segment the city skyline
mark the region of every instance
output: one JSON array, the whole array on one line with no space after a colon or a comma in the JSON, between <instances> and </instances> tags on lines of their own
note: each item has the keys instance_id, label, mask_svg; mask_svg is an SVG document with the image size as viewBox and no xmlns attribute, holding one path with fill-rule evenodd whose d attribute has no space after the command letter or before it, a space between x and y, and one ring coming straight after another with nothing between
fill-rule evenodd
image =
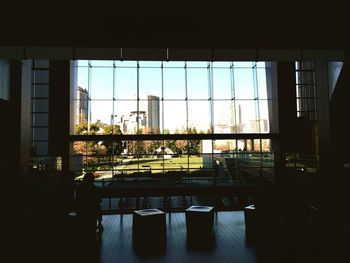
<instances>
[{"instance_id":1,"label":"city skyline","mask_svg":"<svg viewBox=\"0 0 350 263\"><path fill-rule=\"evenodd\" d=\"M187 68L183 68L184 62L167 62L169 67L162 69L160 61L145 62L139 63L139 69L136 61L90 61L90 65L85 61L78 61L77 86L86 85L87 90L90 90L89 103L92 123L100 120L105 123L110 123L110 115L127 115L136 110L150 112L148 96L154 96L159 98L159 131L167 130L171 132L194 127L198 130L206 131L219 126L231 126L231 132L235 132L233 127L243 124L248 125L251 121L268 120L268 113L266 87L266 76L264 64L260 63L253 71L253 62L241 62L237 69L230 68L231 62L223 62L217 65L208 76L208 62L186 62ZM114 63L121 68L109 67Z\"/></svg>"}]
</instances>

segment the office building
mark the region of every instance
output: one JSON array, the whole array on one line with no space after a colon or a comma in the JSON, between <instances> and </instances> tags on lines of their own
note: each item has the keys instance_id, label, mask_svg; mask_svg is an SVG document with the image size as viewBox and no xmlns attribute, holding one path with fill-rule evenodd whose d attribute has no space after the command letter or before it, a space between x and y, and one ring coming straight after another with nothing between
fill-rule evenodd
<instances>
[{"instance_id":1,"label":"office building","mask_svg":"<svg viewBox=\"0 0 350 263\"><path fill-rule=\"evenodd\" d=\"M148 116L147 123L147 129L151 132L156 133L160 133L160 102L159 97L150 95L149 95L147 97L147 112Z\"/></svg>"},{"instance_id":2,"label":"office building","mask_svg":"<svg viewBox=\"0 0 350 263\"><path fill-rule=\"evenodd\" d=\"M77 113L76 111L77 116L76 120L76 124L87 124L89 115L88 112L88 107L89 95L87 90L81 87L78 87L77 92L77 101L76 99L77 107Z\"/></svg>"}]
</instances>

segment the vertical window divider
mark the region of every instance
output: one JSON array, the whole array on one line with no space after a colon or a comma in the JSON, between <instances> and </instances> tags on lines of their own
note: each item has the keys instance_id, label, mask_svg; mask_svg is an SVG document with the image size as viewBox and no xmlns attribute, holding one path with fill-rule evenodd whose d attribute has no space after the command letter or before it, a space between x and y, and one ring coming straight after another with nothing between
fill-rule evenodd
<instances>
[{"instance_id":1,"label":"vertical window divider","mask_svg":"<svg viewBox=\"0 0 350 263\"><path fill-rule=\"evenodd\" d=\"M213 61L209 62L209 83L208 87L209 89L210 107L211 128L211 131L212 135L215 131L214 130L214 107L213 102L214 104L213 97ZM211 141L211 153L212 165L211 170L212 168L213 183L213 185L216 179L216 173L215 175L216 169L214 169L216 166L216 164L214 164L215 160L214 155L214 143L212 138Z\"/></svg>"},{"instance_id":2,"label":"vertical window divider","mask_svg":"<svg viewBox=\"0 0 350 263\"><path fill-rule=\"evenodd\" d=\"M189 133L188 120L188 94L187 71L187 62L186 60L184 65L185 81L185 92L186 110L186 133ZM187 173L189 177L190 171L189 172L190 162L190 158L189 149L190 140L188 140L187 143Z\"/></svg>"},{"instance_id":3,"label":"vertical window divider","mask_svg":"<svg viewBox=\"0 0 350 263\"><path fill-rule=\"evenodd\" d=\"M254 131L254 133L258 132L259 133L261 132L260 121L260 115L259 98L258 85L257 66L257 62L253 62L252 68L253 74L253 80L254 92L255 110L255 115L257 127L257 130Z\"/></svg>"},{"instance_id":4,"label":"vertical window divider","mask_svg":"<svg viewBox=\"0 0 350 263\"><path fill-rule=\"evenodd\" d=\"M234 66L233 62L231 62L230 69L231 93L231 109L232 113L231 114L231 119L233 116L233 120L231 120L233 126L231 130L232 133L236 133L238 132L237 127L236 105L235 92L234 75Z\"/></svg>"},{"instance_id":5,"label":"vertical window divider","mask_svg":"<svg viewBox=\"0 0 350 263\"><path fill-rule=\"evenodd\" d=\"M89 59L88 64L88 123L87 130L89 135L90 135L91 121L91 87L92 69L91 62Z\"/></svg>"},{"instance_id":6,"label":"vertical window divider","mask_svg":"<svg viewBox=\"0 0 350 263\"><path fill-rule=\"evenodd\" d=\"M162 129L162 134L164 134L164 75L163 60L161 63L161 82L162 96L161 100L162 104L162 121L161 125ZM168 48L167 51L168 53Z\"/></svg>"},{"instance_id":7,"label":"vertical window divider","mask_svg":"<svg viewBox=\"0 0 350 263\"><path fill-rule=\"evenodd\" d=\"M112 111L112 124L111 122L112 128L112 135L114 135L116 133L115 128L115 83L116 73L115 60L113 60L113 94ZM112 178L114 178L115 166L118 163L114 161L114 152L115 142L112 138L111 142L112 148L111 155L112 153Z\"/></svg>"},{"instance_id":8,"label":"vertical window divider","mask_svg":"<svg viewBox=\"0 0 350 263\"><path fill-rule=\"evenodd\" d=\"M137 101L137 105L136 128L137 129L136 133L139 134L140 134L139 125L139 80L140 82L139 75L140 68L139 63L139 61L137 61ZM137 169L139 175L140 173L140 167L139 163L140 159L140 149L139 141L136 141L136 145L137 161L138 159L137 165Z\"/></svg>"},{"instance_id":9,"label":"vertical window divider","mask_svg":"<svg viewBox=\"0 0 350 263\"><path fill-rule=\"evenodd\" d=\"M162 103L162 134L164 134L164 77L163 60L161 63L161 81L162 97L161 99ZM164 172L164 155L163 158L163 177L165 173ZM165 146L165 141L163 141L163 146ZM167 50L167 58L168 56L168 48Z\"/></svg>"}]
</instances>

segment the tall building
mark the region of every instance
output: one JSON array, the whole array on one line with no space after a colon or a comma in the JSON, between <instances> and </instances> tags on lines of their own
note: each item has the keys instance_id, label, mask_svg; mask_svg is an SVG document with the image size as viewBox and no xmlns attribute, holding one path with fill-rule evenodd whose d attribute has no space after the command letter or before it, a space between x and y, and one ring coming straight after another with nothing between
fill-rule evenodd
<instances>
[{"instance_id":1,"label":"tall building","mask_svg":"<svg viewBox=\"0 0 350 263\"><path fill-rule=\"evenodd\" d=\"M132 111L130 114L127 125L127 133L130 134L136 134L138 130L140 131L145 129L146 127L147 120L146 113L145 111L141 111L137 112L138 111Z\"/></svg>"},{"instance_id":2,"label":"tall building","mask_svg":"<svg viewBox=\"0 0 350 263\"><path fill-rule=\"evenodd\" d=\"M160 115L159 108L160 110L159 103L159 97L151 95L149 95L147 96L148 106L148 112L147 127L150 132L151 130L155 133L160 133Z\"/></svg>"},{"instance_id":3,"label":"tall building","mask_svg":"<svg viewBox=\"0 0 350 263\"><path fill-rule=\"evenodd\" d=\"M78 86L77 93L77 102L76 100L77 105L77 109L76 116L77 114L76 121L76 125L79 124L86 124L88 121L88 101L89 95L87 90L83 88Z\"/></svg>"},{"instance_id":4,"label":"tall building","mask_svg":"<svg viewBox=\"0 0 350 263\"><path fill-rule=\"evenodd\" d=\"M114 123L115 125L119 125L121 130L123 134L136 134L138 130L140 131L145 130L147 122L147 118L146 113L145 111L141 111L137 112L138 111L132 111L128 117L119 114L114 116Z\"/></svg>"},{"instance_id":5,"label":"tall building","mask_svg":"<svg viewBox=\"0 0 350 263\"><path fill-rule=\"evenodd\" d=\"M261 120L251 120L249 121L248 132L253 133L265 133L269 132L269 124L268 120L264 119L259 119Z\"/></svg>"}]
</instances>

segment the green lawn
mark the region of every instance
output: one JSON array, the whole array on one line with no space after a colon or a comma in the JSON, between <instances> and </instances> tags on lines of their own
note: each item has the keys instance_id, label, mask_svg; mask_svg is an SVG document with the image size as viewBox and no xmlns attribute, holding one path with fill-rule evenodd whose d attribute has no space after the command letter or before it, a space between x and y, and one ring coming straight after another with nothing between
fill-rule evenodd
<instances>
[{"instance_id":1,"label":"green lawn","mask_svg":"<svg viewBox=\"0 0 350 263\"><path fill-rule=\"evenodd\" d=\"M175 170L180 171L184 169L192 169L190 170L200 169L200 167L203 167L203 161L202 157L198 157L194 156L189 158L187 156L183 157L176 157L169 159L164 159L146 158L142 158L136 159L138 158L131 159L130 163L126 164L126 165L114 167L118 170L128 170L131 172L139 170L142 171L150 171L153 173L162 173L164 169L165 171L170 170Z\"/></svg>"}]
</instances>

